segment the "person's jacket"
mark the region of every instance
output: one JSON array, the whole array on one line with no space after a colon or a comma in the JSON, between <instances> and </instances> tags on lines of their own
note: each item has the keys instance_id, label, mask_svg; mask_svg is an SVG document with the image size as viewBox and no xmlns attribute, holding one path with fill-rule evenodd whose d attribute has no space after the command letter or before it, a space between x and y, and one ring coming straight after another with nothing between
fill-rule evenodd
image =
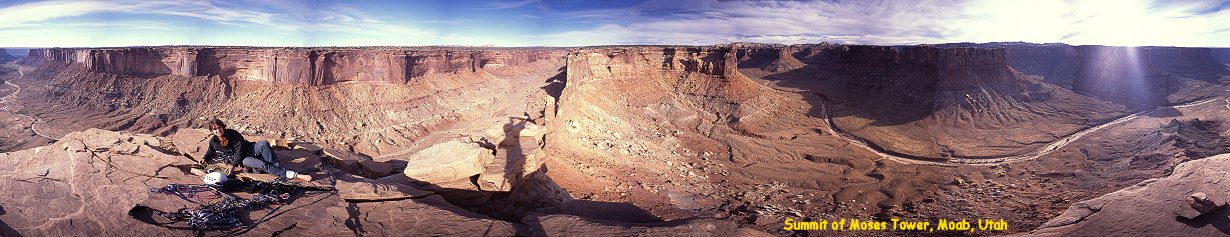
<instances>
[{"instance_id":1,"label":"person's jacket","mask_svg":"<svg viewBox=\"0 0 1230 237\"><path fill-rule=\"evenodd\" d=\"M228 156L226 161L232 166L238 166L244 158L255 153L251 143L244 139L244 137L237 131L230 129L225 129L222 135L227 138L228 142L226 146L222 145L220 140L215 136L211 136L209 142L209 146L203 157L205 161L212 161L220 155Z\"/></svg>"}]
</instances>

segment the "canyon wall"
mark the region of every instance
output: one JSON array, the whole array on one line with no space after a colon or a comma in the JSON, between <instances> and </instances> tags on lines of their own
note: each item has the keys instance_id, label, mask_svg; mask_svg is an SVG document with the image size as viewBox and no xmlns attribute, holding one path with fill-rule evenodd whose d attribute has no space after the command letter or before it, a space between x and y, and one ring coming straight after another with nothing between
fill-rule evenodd
<instances>
[{"instance_id":1,"label":"canyon wall","mask_svg":"<svg viewBox=\"0 0 1230 237\"><path fill-rule=\"evenodd\" d=\"M17 58L12 55L8 54L6 49L2 48L0 48L0 63L3 63L11 61L16 59Z\"/></svg>"},{"instance_id":2,"label":"canyon wall","mask_svg":"<svg viewBox=\"0 0 1230 237\"><path fill-rule=\"evenodd\" d=\"M413 48L272 48L225 47L213 48L189 47L165 47L135 48L66 48L32 49L26 62L52 61L66 63L79 63L85 66L90 72L149 77L168 75L193 76L218 76L231 79L262 81L284 84L326 85L350 81L362 81L404 83L430 75L466 72L526 65L537 61L560 57L559 52L546 48L507 48L495 50L433 47Z\"/></svg>"},{"instance_id":3,"label":"canyon wall","mask_svg":"<svg viewBox=\"0 0 1230 237\"><path fill-rule=\"evenodd\" d=\"M1214 82L1224 75L1230 75L1230 70L1228 70L1224 63L1215 58L1214 52L1218 49L1200 48L1166 47L1152 47L1147 49L1148 55L1150 63L1157 67L1161 71L1182 77Z\"/></svg>"},{"instance_id":4,"label":"canyon wall","mask_svg":"<svg viewBox=\"0 0 1230 237\"><path fill-rule=\"evenodd\" d=\"M777 75L772 77L795 78L781 85L817 92L829 105L827 113L832 119L833 128L899 154L940 159L945 157L984 158L1018 154L1028 151L1051 139L1051 135L1035 130L1039 126L1048 126L1065 133L1082 128L1084 119L1105 120L1109 115L1121 113L1120 108L1095 99L1083 98L1071 92L1027 77L1010 66L1007 49L994 47L882 46L841 45L816 47L794 54L814 68L795 75ZM1011 141L1005 134L1013 134ZM1028 141L1023 145L1017 141Z\"/></svg>"},{"instance_id":5,"label":"canyon wall","mask_svg":"<svg viewBox=\"0 0 1230 237\"><path fill-rule=\"evenodd\" d=\"M1230 48L1214 48L1212 49L1211 50L1211 56L1219 62L1225 64L1230 64Z\"/></svg>"},{"instance_id":6,"label":"canyon wall","mask_svg":"<svg viewBox=\"0 0 1230 237\"><path fill-rule=\"evenodd\" d=\"M1230 71L1224 66L1225 61L1218 58L1222 49L1169 47L1073 46L1067 45L1049 44L1047 45L1015 45L1006 47L1010 65L1024 74L1042 77L1044 81L1106 99L1118 100L1133 104L1158 105L1181 102L1187 98L1174 98L1175 92L1166 90L1174 83L1189 83L1183 80L1194 80L1217 84L1221 77L1230 75Z\"/></svg>"},{"instance_id":7,"label":"canyon wall","mask_svg":"<svg viewBox=\"0 0 1230 237\"><path fill-rule=\"evenodd\" d=\"M29 107L30 113L40 113L46 122L63 126L47 125L52 134L65 134L77 127L165 134L179 128L196 128L202 125L200 118L218 117L232 124L241 132L274 138L299 139L329 144L372 156L401 151L427 136L477 120L500 116L504 112L520 115L525 106L542 98L543 89L529 84L547 84L550 78L561 77L566 50L545 48L455 48L433 47L381 48L350 48L151 47L147 48L34 49L22 63L32 86L22 92L23 99L40 105Z\"/></svg>"},{"instance_id":8,"label":"canyon wall","mask_svg":"<svg viewBox=\"0 0 1230 237\"><path fill-rule=\"evenodd\" d=\"M236 92L265 91L225 85L245 81L279 85L331 85L348 82L371 82L409 85L407 93L354 91L369 96L395 97L398 102L371 103L314 92L288 91L275 97L301 104L286 108L257 109L268 114L295 114L301 111L336 111L323 104L347 104L345 111L365 110L358 114L374 115L395 107L419 112L384 112L388 120L328 113L323 118L294 121L295 126L266 125L292 134L293 127L317 128L321 132L362 133L366 124L399 125L410 119L422 119L411 114L444 112L451 103L438 102L431 94L455 88L496 86L488 76L513 77L532 71L541 78L558 78L569 83L556 103L571 103L569 92L596 79L623 81L599 92L628 91L625 95L611 95L619 100L592 102L600 104L650 105L674 94L746 132L754 118L745 111L761 111L769 103L760 82L748 78L792 78L787 87L808 87L823 84L812 91L834 105L828 112L837 127L901 152L936 157L944 155L982 157L1019 153L1031 146L1005 146L1001 149L979 149L979 141L994 140L1007 126L1029 134L1031 144L1041 144L1047 137L1027 131L1030 124L1063 124L1060 130L1069 131L1083 127L1086 120L1099 121L1126 111L1120 106L1108 105L1107 100L1128 105L1153 105L1186 101L1186 97L1168 97L1175 76L1210 79L1221 75L1213 50L1184 48L1138 48L1062 45L947 46L781 45L735 44L723 46L654 46L588 47L569 50L542 48L450 48L446 47L292 48L217 47L81 48L33 49L25 62L54 62L75 65L90 73L136 77L181 76L218 77L224 81L210 81L237 99L269 100L269 95ZM92 83L138 87L144 82L99 78L89 83L76 74L52 83L53 92L70 92L67 101L89 101L91 90L72 90L73 84ZM152 112L180 117L189 115L248 114L212 109L208 112ZM986 136L959 136L963 131L944 124L967 124ZM1059 116L1040 116L1020 107L1066 114ZM379 142L381 136L359 137L380 144L403 144L407 141ZM166 103L189 104L200 99L170 98ZM116 92L100 96L115 99L132 92ZM316 94L303 101L288 93ZM130 105L106 103L105 108L114 109ZM1056 98L1080 103L1049 103ZM1084 98L1075 93L1091 95L1107 101ZM1076 105L1107 109L1067 108ZM877 142L877 137L898 137ZM344 122L357 120L363 123L349 125Z\"/></svg>"}]
</instances>

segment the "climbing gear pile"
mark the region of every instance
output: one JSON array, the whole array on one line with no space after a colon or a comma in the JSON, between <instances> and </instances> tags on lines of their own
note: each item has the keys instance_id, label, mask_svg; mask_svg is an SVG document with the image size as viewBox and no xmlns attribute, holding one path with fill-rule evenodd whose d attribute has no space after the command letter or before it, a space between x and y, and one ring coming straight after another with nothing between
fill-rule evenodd
<instances>
[{"instance_id":1,"label":"climbing gear pile","mask_svg":"<svg viewBox=\"0 0 1230 237\"><path fill-rule=\"evenodd\" d=\"M161 188L154 188L149 190L149 192L176 196L186 200L196 202L192 199L199 198L211 198L209 199L220 197L221 195L212 185L198 185L176 184L170 184ZM199 195L202 193L207 193L207 195Z\"/></svg>"},{"instance_id":2,"label":"climbing gear pile","mask_svg":"<svg viewBox=\"0 0 1230 237\"><path fill-rule=\"evenodd\" d=\"M163 194L174 195L189 201L193 198L204 197L201 193L209 192L213 197L222 196L224 200L204 205L194 209L182 209L176 212L161 212L154 209L154 213L161 217L174 222L186 222L196 231L233 229L244 226L240 217L247 212L290 203L296 197L308 191L335 191L331 188L309 187L280 182L244 181L233 181L217 185L199 185L171 184L162 188L149 189L150 192ZM221 191L241 191L253 193L252 199L244 199L227 194Z\"/></svg>"},{"instance_id":3,"label":"climbing gear pile","mask_svg":"<svg viewBox=\"0 0 1230 237\"><path fill-rule=\"evenodd\" d=\"M148 192L176 196L199 205L199 208L184 208L174 212L165 212L138 204L128 211L129 216L142 222L171 229L193 231L196 236L204 236L206 231L223 230L218 236L234 236L241 235L257 227L258 225L290 211L316 204L337 194L336 179L326 170L317 165L314 170L323 171L328 177L328 186L307 186L286 182L284 176L269 182L258 181L246 178L233 179L214 185L186 184L172 184L159 188L151 188ZM303 205L280 211L282 207L288 206L298 198L305 198L320 193L328 194ZM270 209L263 217L244 223L250 211L262 210ZM230 194L230 192L244 192L253 194L250 199L244 199ZM220 197L223 199L206 205L193 199L215 199ZM296 223L281 230L273 232L275 236L280 233L295 227ZM185 223L189 226L183 226L176 223Z\"/></svg>"},{"instance_id":4,"label":"climbing gear pile","mask_svg":"<svg viewBox=\"0 0 1230 237\"><path fill-rule=\"evenodd\" d=\"M172 213L158 213L158 215L169 220L176 221L183 221L187 223L195 230L214 230L238 228L243 226L240 216L241 212L252 210L258 210L272 205L281 204L289 198L289 194L278 195L268 194L259 194L250 199L246 200L231 196L226 196L222 201L205 205L196 209L187 209Z\"/></svg>"}]
</instances>

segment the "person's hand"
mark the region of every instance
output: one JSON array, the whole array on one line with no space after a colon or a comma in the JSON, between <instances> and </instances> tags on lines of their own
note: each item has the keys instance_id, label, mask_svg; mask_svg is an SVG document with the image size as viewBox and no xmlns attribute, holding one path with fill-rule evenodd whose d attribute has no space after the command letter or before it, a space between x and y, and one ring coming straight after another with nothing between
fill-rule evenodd
<instances>
[{"instance_id":1,"label":"person's hand","mask_svg":"<svg viewBox=\"0 0 1230 237\"><path fill-rule=\"evenodd\" d=\"M232 166L231 169L231 173L239 173L242 169L242 167L238 166Z\"/></svg>"}]
</instances>

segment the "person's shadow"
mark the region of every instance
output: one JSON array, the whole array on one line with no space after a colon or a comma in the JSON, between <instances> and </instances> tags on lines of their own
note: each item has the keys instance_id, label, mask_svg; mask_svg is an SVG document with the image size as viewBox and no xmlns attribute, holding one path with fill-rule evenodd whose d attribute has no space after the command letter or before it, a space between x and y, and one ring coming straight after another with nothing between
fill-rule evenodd
<instances>
[{"instance_id":1,"label":"person's shadow","mask_svg":"<svg viewBox=\"0 0 1230 237\"><path fill-rule=\"evenodd\" d=\"M470 183L474 186L474 190L441 187L437 185L412 179L403 175L395 175L383 178L387 181L398 181L405 179L411 187L431 191L442 196L448 203L466 210L493 218L528 225L518 230L520 235L529 235L544 228L538 222L538 217L555 214L574 215L593 222L649 225L662 224L662 219L637 206L630 203L596 201L575 199L570 192L562 187L548 175L548 166L539 157L529 158L527 153L543 148L545 137L538 133L533 137L523 137L519 135L530 121L519 117L510 117L508 122L504 127L508 134L504 139L493 144L484 144L484 147L493 148L498 147L497 151L506 153L497 155L497 159L504 158L504 183L500 185L512 185L507 191L489 190L478 183L478 175L471 177Z\"/></svg>"}]
</instances>

